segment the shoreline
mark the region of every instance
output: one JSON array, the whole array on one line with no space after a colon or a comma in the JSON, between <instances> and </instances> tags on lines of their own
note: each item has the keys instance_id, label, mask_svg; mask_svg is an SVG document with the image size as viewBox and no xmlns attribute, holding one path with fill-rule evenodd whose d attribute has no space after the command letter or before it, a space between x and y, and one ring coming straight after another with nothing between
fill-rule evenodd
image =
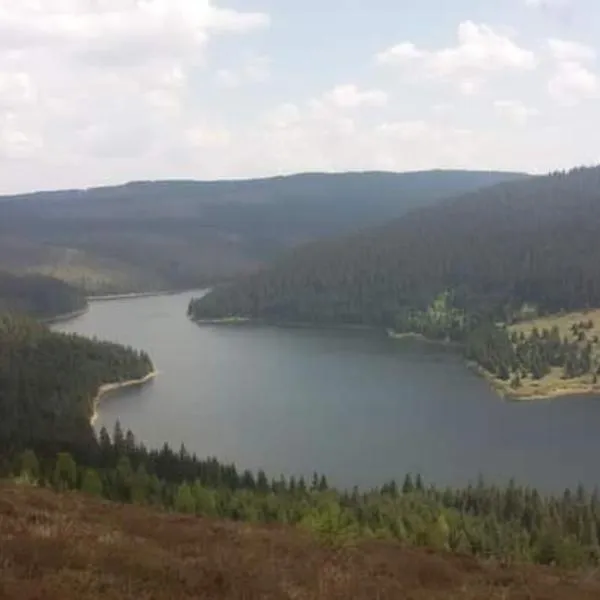
<instances>
[{"instance_id":1,"label":"shoreline","mask_svg":"<svg viewBox=\"0 0 600 600\"><path fill-rule=\"evenodd\" d=\"M93 427L98 418L98 407L103 397L111 392L131 387L142 386L156 378L160 371L153 369L152 371L142 378L124 381L122 382L108 383L100 385L96 395L92 401L92 415L90 419L90 425Z\"/></svg>"},{"instance_id":2,"label":"shoreline","mask_svg":"<svg viewBox=\"0 0 600 600\"><path fill-rule=\"evenodd\" d=\"M525 387L521 389L513 389L509 383L498 379L479 365L471 361L465 361L466 367L477 375L485 379L495 393L501 398L507 401L520 402L551 400L576 396L600 396L600 382L595 384L578 381L567 380L565 385L554 384L543 388L544 382L540 381L540 389L533 389ZM381 328L365 325L324 324L297 322L274 322L263 319L254 319L247 317L232 317L209 319L199 319L189 316L190 320L200 326L205 325L225 326L246 325L270 326L296 328L306 328L348 330L369 330L375 332L380 332ZM428 338L422 334L414 332L397 332L392 329L388 328L383 330L384 334L391 340L411 340L446 348L458 348L464 346L460 342Z\"/></svg>"},{"instance_id":3,"label":"shoreline","mask_svg":"<svg viewBox=\"0 0 600 600\"><path fill-rule=\"evenodd\" d=\"M464 346L461 342L454 341L447 339L436 339L428 338L421 333L409 332L398 332L389 328L385 330L387 335L390 339L399 340L412 340L424 343L441 346L449 348L456 348Z\"/></svg>"},{"instance_id":4,"label":"shoreline","mask_svg":"<svg viewBox=\"0 0 600 600\"><path fill-rule=\"evenodd\" d=\"M467 367L482 377L489 383L491 387L498 395L506 400L514 402L523 402L547 400L553 400L575 396L600 396L600 383L596 384L570 380L573 384L562 387L559 385L548 386L543 392L540 390L533 390L529 392L523 390L513 389L508 382L500 380L479 365L471 361L467 363Z\"/></svg>"},{"instance_id":5,"label":"shoreline","mask_svg":"<svg viewBox=\"0 0 600 600\"><path fill-rule=\"evenodd\" d=\"M360 324L346 324L301 322L289 321L273 321L266 319L257 319L249 317L230 317L210 319L199 319L192 316L188 315L189 320L198 325L205 325L228 326L240 325L274 327L296 329L340 330L351 331L370 331L379 333L383 330L377 327Z\"/></svg>"},{"instance_id":6,"label":"shoreline","mask_svg":"<svg viewBox=\"0 0 600 600\"><path fill-rule=\"evenodd\" d=\"M84 308L68 313L57 315L53 317L44 318L39 320L42 324L47 325L51 325L68 321L77 318L86 314L90 308L87 304Z\"/></svg>"},{"instance_id":7,"label":"shoreline","mask_svg":"<svg viewBox=\"0 0 600 600\"><path fill-rule=\"evenodd\" d=\"M181 290L167 290L161 291L139 292L135 292L118 294L96 295L85 296L88 302L98 302L118 300L134 299L150 297L167 296L175 295L192 291L195 291L192 289L183 289Z\"/></svg>"}]
</instances>

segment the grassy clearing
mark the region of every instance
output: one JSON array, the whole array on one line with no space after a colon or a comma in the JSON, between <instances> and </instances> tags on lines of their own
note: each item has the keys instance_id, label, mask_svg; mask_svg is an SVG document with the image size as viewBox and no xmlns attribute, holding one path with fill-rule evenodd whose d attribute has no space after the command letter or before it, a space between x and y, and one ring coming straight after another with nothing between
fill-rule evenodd
<instances>
[{"instance_id":1,"label":"grassy clearing","mask_svg":"<svg viewBox=\"0 0 600 600\"><path fill-rule=\"evenodd\" d=\"M593 374L587 374L583 376L570 379L563 379L563 368L552 368L550 373L539 380L527 377L521 379L521 386L516 390L511 387L509 382L501 380L484 373L498 392L505 396L520 400L546 399L565 396L580 395L600 395L600 383L594 380ZM592 344L593 364L600 364L600 308L590 310L550 315L518 323L509 327L509 333L515 332L529 336L535 327L541 333L545 329L550 330L554 327L558 328L561 338L567 338L571 341L576 341L577 337L573 332L572 328L582 323L592 322L593 326L583 332L585 337L577 342L582 346L588 343Z\"/></svg>"}]
</instances>

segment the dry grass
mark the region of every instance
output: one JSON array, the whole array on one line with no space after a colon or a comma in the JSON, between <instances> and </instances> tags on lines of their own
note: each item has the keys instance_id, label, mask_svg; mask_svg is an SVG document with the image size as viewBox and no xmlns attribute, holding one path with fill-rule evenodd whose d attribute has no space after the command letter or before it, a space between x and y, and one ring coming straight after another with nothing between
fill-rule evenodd
<instances>
[{"instance_id":1,"label":"dry grass","mask_svg":"<svg viewBox=\"0 0 600 600\"><path fill-rule=\"evenodd\" d=\"M519 323L511 326L509 330L519 332L523 331L526 335L530 333L535 326L540 332L546 329L551 330L553 326L557 326L562 336L567 335L571 337L570 327L574 324L578 324L581 322L586 322L591 319L595 326L588 332L588 337L592 337L597 334L600 338L600 308L587 311L551 315L532 320Z\"/></svg>"},{"instance_id":2,"label":"dry grass","mask_svg":"<svg viewBox=\"0 0 600 600\"><path fill-rule=\"evenodd\" d=\"M453 600L586 600L600 597L600 581L595 574L575 574L534 567L506 567L480 563L470 558L405 549L395 544L374 542L343 550L326 549L300 531L282 527L258 527L157 513L147 509L103 503L77 494L56 495L48 491L22 486L0 485L0 600L165 599L207 598L258 600L358 599Z\"/></svg>"}]
</instances>

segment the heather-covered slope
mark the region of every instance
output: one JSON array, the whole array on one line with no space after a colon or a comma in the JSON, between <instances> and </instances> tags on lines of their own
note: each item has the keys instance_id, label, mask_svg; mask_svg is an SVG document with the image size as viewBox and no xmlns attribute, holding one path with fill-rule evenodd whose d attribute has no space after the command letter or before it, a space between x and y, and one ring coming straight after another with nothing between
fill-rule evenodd
<instances>
[{"instance_id":1,"label":"heather-covered slope","mask_svg":"<svg viewBox=\"0 0 600 600\"><path fill-rule=\"evenodd\" d=\"M573 572L537 567L505 566L492 562L486 563L470 558L410 549L384 542L369 542L343 548L326 547L298 529L277 526L263 527L155 512L140 506L125 506L98 501L77 493L58 494L33 487L0 484L0 597L4 600L111 600L142 599L165 600L193 598L232 600L347 600L351 599L474 600L591 600L600 597L600 582L595 571Z\"/></svg>"}]
</instances>

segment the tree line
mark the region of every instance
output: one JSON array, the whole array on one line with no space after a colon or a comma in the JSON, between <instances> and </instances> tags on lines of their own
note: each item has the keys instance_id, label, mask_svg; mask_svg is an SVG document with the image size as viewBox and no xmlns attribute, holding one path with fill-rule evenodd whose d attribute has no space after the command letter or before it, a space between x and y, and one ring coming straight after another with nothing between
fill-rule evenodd
<instances>
[{"instance_id":1,"label":"tree line","mask_svg":"<svg viewBox=\"0 0 600 600\"><path fill-rule=\"evenodd\" d=\"M587 332L593 328L593 321L588 321L573 325L569 336L562 337L557 326L540 330L534 327L528 336L523 332L510 331L505 327L500 327L490 323L484 324L470 333L467 339L466 356L500 379L506 381L510 379L513 387L518 388L522 379L529 377L538 380L549 374L553 368L560 368L562 379L571 379L590 374L595 382L600 374L600 364L597 357L600 341L597 336L588 336Z\"/></svg>"},{"instance_id":2,"label":"tree line","mask_svg":"<svg viewBox=\"0 0 600 600\"><path fill-rule=\"evenodd\" d=\"M149 450L142 444L138 444L130 431L124 433L117 422L112 436L103 428L95 441L93 452L39 456L29 449L19 454L3 469L18 481L51 487L59 491L76 490L113 501L130 503L201 516L259 523L283 523L307 528L326 543L345 544L357 539L372 538L394 540L404 545L425 547L511 562L529 562L573 568L599 564L600 495L596 489L591 493L581 486L560 496L544 496L534 489L520 486L513 481L504 486L488 485L482 480L463 488L439 488L425 484L420 476L407 475L400 484L393 480L373 490L338 490L329 486L326 477L315 474L309 480L299 477L269 479L264 472L238 471L235 466L220 463L215 459L200 460L182 447L177 452L166 444L159 450Z\"/></svg>"}]
</instances>

